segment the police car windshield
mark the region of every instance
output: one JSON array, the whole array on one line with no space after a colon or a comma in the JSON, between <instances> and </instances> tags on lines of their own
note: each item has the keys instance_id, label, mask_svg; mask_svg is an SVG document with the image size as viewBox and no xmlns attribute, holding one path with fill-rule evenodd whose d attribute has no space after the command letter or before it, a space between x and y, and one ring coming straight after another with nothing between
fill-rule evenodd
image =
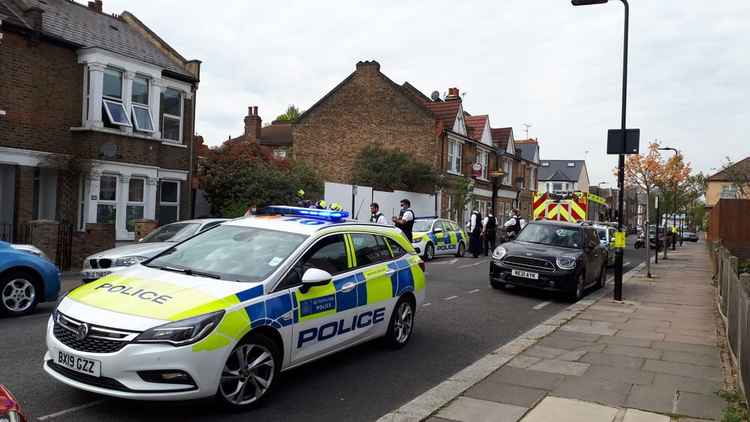
<instances>
[{"instance_id":1,"label":"police car windshield","mask_svg":"<svg viewBox=\"0 0 750 422\"><path fill-rule=\"evenodd\" d=\"M200 226L200 223L173 223L162 226L148 234L140 241L141 243L164 242L179 242L191 236L197 232Z\"/></svg>"},{"instance_id":2,"label":"police car windshield","mask_svg":"<svg viewBox=\"0 0 750 422\"><path fill-rule=\"evenodd\" d=\"M306 235L243 226L223 225L198 235L169 249L146 264L150 267L181 271L187 274L209 274L215 278L244 282L256 282L265 279L294 252L307 237Z\"/></svg>"},{"instance_id":3,"label":"police car windshield","mask_svg":"<svg viewBox=\"0 0 750 422\"><path fill-rule=\"evenodd\" d=\"M521 241L548 245L560 247L579 249L581 244L580 239L580 229L573 227L567 227L550 224L532 224L528 225L521 231L516 240Z\"/></svg>"},{"instance_id":4,"label":"police car windshield","mask_svg":"<svg viewBox=\"0 0 750 422\"><path fill-rule=\"evenodd\" d=\"M431 230L432 225L435 220L416 219L418 220L415 220L414 225L412 230L415 232L427 232Z\"/></svg>"}]
</instances>

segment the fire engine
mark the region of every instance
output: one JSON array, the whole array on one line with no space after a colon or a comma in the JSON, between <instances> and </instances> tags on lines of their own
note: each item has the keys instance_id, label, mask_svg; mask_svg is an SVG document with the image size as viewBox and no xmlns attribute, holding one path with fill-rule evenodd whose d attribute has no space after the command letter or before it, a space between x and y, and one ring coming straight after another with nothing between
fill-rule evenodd
<instances>
[{"instance_id":1,"label":"fire engine","mask_svg":"<svg viewBox=\"0 0 750 422\"><path fill-rule=\"evenodd\" d=\"M566 221L574 223L586 221L589 213L589 207L590 203L606 205L605 199L594 194L582 192L554 193L545 192L535 194L533 200L533 220L545 220Z\"/></svg>"}]
</instances>

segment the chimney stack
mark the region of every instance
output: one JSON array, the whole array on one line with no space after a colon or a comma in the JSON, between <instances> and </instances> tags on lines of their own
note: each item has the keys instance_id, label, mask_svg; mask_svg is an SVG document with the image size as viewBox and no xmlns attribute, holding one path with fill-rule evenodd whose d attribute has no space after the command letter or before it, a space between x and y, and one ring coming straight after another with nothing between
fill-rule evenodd
<instances>
[{"instance_id":1,"label":"chimney stack","mask_svg":"<svg viewBox=\"0 0 750 422\"><path fill-rule=\"evenodd\" d=\"M244 134L247 140L253 142L257 142L261 135L262 120L258 113L258 106L248 106L248 115L244 119L245 126L245 130Z\"/></svg>"},{"instance_id":2,"label":"chimney stack","mask_svg":"<svg viewBox=\"0 0 750 422\"><path fill-rule=\"evenodd\" d=\"M42 26L43 18L42 16L44 12L41 8L35 6L31 7L24 11L24 16L29 22L32 27L35 31L42 31Z\"/></svg>"},{"instance_id":3,"label":"chimney stack","mask_svg":"<svg viewBox=\"0 0 750 422\"><path fill-rule=\"evenodd\" d=\"M356 72L379 72L380 68L380 65L377 61L373 60L371 61L359 61L356 65Z\"/></svg>"},{"instance_id":4,"label":"chimney stack","mask_svg":"<svg viewBox=\"0 0 750 422\"><path fill-rule=\"evenodd\" d=\"M88 8L96 11L102 13L103 11L103 4L102 0L96 0L94 1L89 1L88 4Z\"/></svg>"},{"instance_id":5,"label":"chimney stack","mask_svg":"<svg viewBox=\"0 0 750 422\"><path fill-rule=\"evenodd\" d=\"M459 90L457 87L450 87L448 91L448 96L447 94L446 99L460 99Z\"/></svg>"}]
</instances>

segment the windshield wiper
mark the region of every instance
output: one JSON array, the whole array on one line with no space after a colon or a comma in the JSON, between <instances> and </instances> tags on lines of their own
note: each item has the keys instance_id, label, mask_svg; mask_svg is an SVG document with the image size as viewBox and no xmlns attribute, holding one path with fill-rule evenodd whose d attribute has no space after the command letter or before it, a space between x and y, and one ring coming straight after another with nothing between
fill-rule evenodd
<instances>
[{"instance_id":1,"label":"windshield wiper","mask_svg":"<svg viewBox=\"0 0 750 422\"><path fill-rule=\"evenodd\" d=\"M158 266L154 267L161 270L168 271L177 272L192 276L206 277L211 278L217 279L221 279L220 275L213 273L195 270L189 268L185 268L165 266Z\"/></svg>"}]
</instances>

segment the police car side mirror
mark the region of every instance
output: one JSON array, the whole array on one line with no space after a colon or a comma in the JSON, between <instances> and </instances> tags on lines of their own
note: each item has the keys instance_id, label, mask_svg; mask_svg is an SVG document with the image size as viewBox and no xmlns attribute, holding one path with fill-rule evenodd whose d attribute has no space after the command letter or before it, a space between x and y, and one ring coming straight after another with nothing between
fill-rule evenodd
<instances>
[{"instance_id":1,"label":"police car side mirror","mask_svg":"<svg viewBox=\"0 0 750 422\"><path fill-rule=\"evenodd\" d=\"M315 268L308 268L304 273L302 277L302 285L299 290L303 293L305 293L310 290L311 287L318 286L322 286L327 284L331 282L332 278L331 274L325 271Z\"/></svg>"}]
</instances>

